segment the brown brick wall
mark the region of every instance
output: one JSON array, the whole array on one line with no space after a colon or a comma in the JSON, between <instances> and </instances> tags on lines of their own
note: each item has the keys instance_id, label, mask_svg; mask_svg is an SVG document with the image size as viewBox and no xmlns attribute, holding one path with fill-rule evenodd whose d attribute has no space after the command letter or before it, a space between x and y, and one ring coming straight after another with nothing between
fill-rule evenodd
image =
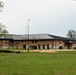
<instances>
[{"instance_id":1,"label":"brown brick wall","mask_svg":"<svg viewBox=\"0 0 76 75\"><path fill-rule=\"evenodd\" d=\"M32 46L43 45L51 44L52 46L52 41L37 41L37 44L34 40L34 43L33 41L29 41L29 45ZM25 44L28 45L28 41L24 42L23 43L24 46Z\"/></svg>"},{"instance_id":2,"label":"brown brick wall","mask_svg":"<svg viewBox=\"0 0 76 75\"><path fill-rule=\"evenodd\" d=\"M3 40L3 46L10 46L10 41L8 40Z\"/></svg>"},{"instance_id":3,"label":"brown brick wall","mask_svg":"<svg viewBox=\"0 0 76 75\"><path fill-rule=\"evenodd\" d=\"M36 46L40 45L41 46L46 45L44 46L51 45L52 47L53 48L58 48L59 46L63 46L61 47L66 48L64 46L64 42L63 41L53 40L46 40L42 41L29 41L29 46ZM0 46L2 46L7 47L5 46L10 47L15 47L13 46L18 47L20 47L18 46L23 47L25 44L27 46L28 45L28 41L15 41L13 42L9 40L0 40ZM76 46L76 44L72 44L72 46Z\"/></svg>"}]
</instances>

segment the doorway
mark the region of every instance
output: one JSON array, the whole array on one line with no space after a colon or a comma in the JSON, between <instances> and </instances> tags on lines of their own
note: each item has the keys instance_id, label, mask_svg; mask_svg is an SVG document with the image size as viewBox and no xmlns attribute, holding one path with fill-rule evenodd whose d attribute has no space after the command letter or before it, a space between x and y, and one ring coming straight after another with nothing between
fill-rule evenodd
<instances>
[{"instance_id":1,"label":"doorway","mask_svg":"<svg viewBox=\"0 0 76 75\"><path fill-rule=\"evenodd\" d=\"M23 45L23 49L26 49L26 45Z\"/></svg>"}]
</instances>

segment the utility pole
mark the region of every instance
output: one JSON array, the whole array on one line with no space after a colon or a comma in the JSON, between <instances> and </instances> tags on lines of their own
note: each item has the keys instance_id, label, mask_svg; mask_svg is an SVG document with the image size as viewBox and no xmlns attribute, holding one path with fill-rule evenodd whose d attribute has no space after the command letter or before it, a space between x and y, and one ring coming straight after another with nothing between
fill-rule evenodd
<instances>
[{"instance_id":1,"label":"utility pole","mask_svg":"<svg viewBox=\"0 0 76 75\"><path fill-rule=\"evenodd\" d=\"M30 19L28 19L28 54L29 52L29 23Z\"/></svg>"}]
</instances>

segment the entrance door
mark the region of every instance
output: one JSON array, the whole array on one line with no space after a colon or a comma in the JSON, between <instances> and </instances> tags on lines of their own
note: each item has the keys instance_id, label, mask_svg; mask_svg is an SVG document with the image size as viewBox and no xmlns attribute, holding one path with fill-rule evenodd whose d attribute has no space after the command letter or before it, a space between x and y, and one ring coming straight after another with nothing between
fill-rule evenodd
<instances>
[{"instance_id":1,"label":"entrance door","mask_svg":"<svg viewBox=\"0 0 76 75\"><path fill-rule=\"evenodd\" d=\"M68 42L70 41L66 42L65 43L65 47L66 45L67 49L70 49L72 45L71 43Z\"/></svg>"},{"instance_id":2,"label":"entrance door","mask_svg":"<svg viewBox=\"0 0 76 75\"><path fill-rule=\"evenodd\" d=\"M49 46L50 45L47 45L47 49L50 49Z\"/></svg>"},{"instance_id":3,"label":"entrance door","mask_svg":"<svg viewBox=\"0 0 76 75\"><path fill-rule=\"evenodd\" d=\"M33 49L37 49L37 46L32 46Z\"/></svg>"},{"instance_id":4,"label":"entrance door","mask_svg":"<svg viewBox=\"0 0 76 75\"><path fill-rule=\"evenodd\" d=\"M67 48L70 49L71 49L71 43L68 43Z\"/></svg>"},{"instance_id":5,"label":"entrance door","mask_svg":"<svg viewBox=\"0 0 76 75\"><path fill-rule=\"evenodd\" d=\"M40 45L38 45L38 49L40 49Z\"/></svg>"},{"instance_id":6,"label":"entrance door","mask_svg":"<svg viewBox=\"0 0 76 75\"><path fill-rule=\"evenodd\" d=\"M43 45L43 49L45 49L45 45Z\"/></svg>"},{"instance_id":7,"label":"entrance door","mask_svg":"<svg viewBox=\"0 0 76 75\"><path fill-rule=\"evenodd\" d=\"M26 49L26 45L23 45L23 49Z\"/></svg>"}]
</instances>

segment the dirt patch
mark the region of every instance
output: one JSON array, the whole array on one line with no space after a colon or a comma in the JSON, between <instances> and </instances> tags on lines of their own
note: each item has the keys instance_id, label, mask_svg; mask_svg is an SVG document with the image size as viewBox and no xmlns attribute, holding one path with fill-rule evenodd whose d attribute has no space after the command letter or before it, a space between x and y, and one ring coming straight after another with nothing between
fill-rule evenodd
<instances>
[{"instance_id":1,"label":"dirt patch","mask_svg":"<svg viewBox=\"0 0 76 75\"><path fill-rule=\"evenodd\" d=\"M29 50L29 52L35 52L48 53L54 53L62 51L76 51L76 50L72 49L52 49L48 50ZM28 52L28 50L21 50L21 52Z\"/></svg>"},{"instance_id":2,"label":"dirt patch","mask_svg":"<svg viewBox=\"0 0 76 75\"><path fill-rule=\"evenodd\" d=\"M56 53L58 51L54 50L41 50L38 52L47 53Z\"/></svg>"}]
</instances>

